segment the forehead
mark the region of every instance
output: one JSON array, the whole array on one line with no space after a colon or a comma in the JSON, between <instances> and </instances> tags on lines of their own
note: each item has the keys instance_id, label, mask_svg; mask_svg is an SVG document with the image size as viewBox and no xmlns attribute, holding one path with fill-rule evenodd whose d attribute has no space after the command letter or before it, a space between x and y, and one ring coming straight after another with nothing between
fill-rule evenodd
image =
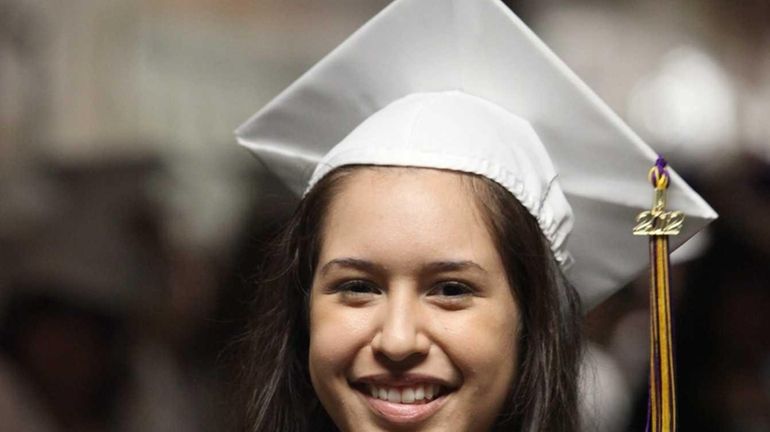
<instances>
[{"instance_id":1,"label":"forehead","mask_svg":"<svg viewBox=\"0 0 770 432\"><path fill-rule=\"evenodd\" d=\"M400 258L419 260L430 258L494 259L496 253L493 242L473 194L468 174L432 169L379 167L357 169L346 178L330 204L323 229L321 255L332 260L334 255L354 255L380 259Z\"/></svg>"}]
</instances>

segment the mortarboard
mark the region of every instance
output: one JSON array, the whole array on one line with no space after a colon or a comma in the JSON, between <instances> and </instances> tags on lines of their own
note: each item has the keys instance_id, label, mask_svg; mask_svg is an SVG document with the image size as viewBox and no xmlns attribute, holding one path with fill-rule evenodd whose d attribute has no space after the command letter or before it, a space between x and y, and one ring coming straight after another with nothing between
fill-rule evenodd
<instances>
[{"instance_id":1,"label":"mortarboard","mask_svg":"<svg viewBox=\"0 0 770 432\"><path fill-rule=\"evenodd\" d=\"M498 0L397 0L387 7L236 130L237 140L257 155L290 189L300 195L334 167L352 164L398 165L450 169L484 175L506 187L537 219L568 279L577 289L586 308L594 306L649 266L646 241L630 234L637 215L651 206L651 190L646 174L658 156L550 50L520 19ZM684 212L687 218L682 234L672 239L672 250L716 218L715 212L674 172L669 169L668 207Z\"/></svg>"}]
</instances>

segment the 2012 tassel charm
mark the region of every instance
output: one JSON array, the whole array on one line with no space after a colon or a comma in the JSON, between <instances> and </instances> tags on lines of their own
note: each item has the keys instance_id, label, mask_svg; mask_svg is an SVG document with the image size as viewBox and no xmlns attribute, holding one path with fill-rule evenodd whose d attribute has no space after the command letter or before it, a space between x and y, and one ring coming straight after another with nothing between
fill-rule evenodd
<instances>
[{"instance_id":1,"label":"2012 tassel charm","mask_svg":"<svg viewBox=\"0 0 770 432\"><path fill-rule=\"evenodd\" d=\"M637 216L637 224L632 231L634 235L649 236L651 268L650 277L651 282L650 299L650 365L649 388L649 407L647 431L656 432L671 432L676 430L676 404L675 379L673 355L673 336L670 299L669 254L668 236L680 234L684 221L684 214L679 211L666 211L666 191L669 185L669 176L665 159L659 157L647 175L654 188L655 194L652 209L641 213Z\"/></svg>"}]
</instances>

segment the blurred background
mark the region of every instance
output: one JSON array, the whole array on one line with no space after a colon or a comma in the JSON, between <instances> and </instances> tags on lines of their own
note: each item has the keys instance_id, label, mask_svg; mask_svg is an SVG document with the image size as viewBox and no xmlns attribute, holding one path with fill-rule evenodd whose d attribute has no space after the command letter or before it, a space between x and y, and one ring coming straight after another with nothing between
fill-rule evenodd
<instances>
[{"instance_id":1,"label":"blurred background","mask_svg":"<svg viewBox=\"0 0 770 432\"><path fill-rule=\"evenodd\" d=\"M233 139L232 130L386 4L388 0L71 0L67 2L0 0L0 431L220 431L229 428L227 356L222 353L242 327L261 244L291 210L295 200ZM507 2L589 85L676 168L719 211L721 219L675 254L673 277L680 423L682 430L770 432L770 119L770 2L763 0L516 0ZM647 288L644 276L589 314L586 325L590 338L584 377L586 431L643 430L646 411Z\"/></svg>"}]
</instances>

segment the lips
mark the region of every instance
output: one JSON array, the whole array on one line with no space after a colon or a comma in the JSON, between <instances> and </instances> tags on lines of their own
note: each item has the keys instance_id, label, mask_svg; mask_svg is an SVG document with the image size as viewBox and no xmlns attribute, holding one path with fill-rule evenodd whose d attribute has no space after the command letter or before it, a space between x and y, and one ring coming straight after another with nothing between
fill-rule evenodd
<instances>
[{"instance_id":1,"label":"lips","mask_svg":"<svg viewBox=\"0 0 770 432\"><path fill-rule=\"evenodd\" d=\"M420 422L430 417L438 411L446 401L447 397L456 388L447 382L431 377L409 375L396 378L388 376L367 377L350 384L364 400L371 410L379 417L393 424L411 424Z\"/></svg>"}]
</instances>

